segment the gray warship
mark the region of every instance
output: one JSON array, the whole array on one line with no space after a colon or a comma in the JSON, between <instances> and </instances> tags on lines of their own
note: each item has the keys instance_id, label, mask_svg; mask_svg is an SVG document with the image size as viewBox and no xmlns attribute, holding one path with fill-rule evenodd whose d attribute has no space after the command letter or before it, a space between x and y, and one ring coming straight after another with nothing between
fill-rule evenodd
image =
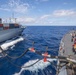
<instances>
[{"instance_id":1,"label":"gray warship","mask_svg":"<svg viewBox=\"0 0 76 75\"><path fill-rule=\"evenodd\" d=\"M76 31L74 30L71 31L64 35L64 36L61 40L59 50L59 57L60 57L57 64L57 71L56 75L76 75Z\"/></svg>"},{"instance_id":2,"label":"gray warship","mask_svg":"<svg viewBox=\"0 0 76 75\"><path fill-rule=\"evenodd\" d=\"M21 35L21 34L23 31L25 27L24 27L21 25L15 22L16 23L2 23L2 19L0 17L0 42L3 42L13 38L19 35Z\"/></svg>"}]
</instances>

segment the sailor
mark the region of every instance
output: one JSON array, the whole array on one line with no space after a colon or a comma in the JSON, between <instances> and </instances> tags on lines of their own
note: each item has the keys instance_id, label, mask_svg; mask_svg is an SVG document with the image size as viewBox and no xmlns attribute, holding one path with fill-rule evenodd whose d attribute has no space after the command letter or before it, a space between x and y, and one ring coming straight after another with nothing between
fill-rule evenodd
<instances>
[{"instance_id":1,"label":"sailor","mask_svg":"<svg viewBox=\"0 0 76 75\"><path fill-rule=\"evenodd\" d=\"M76 43L76 39L75 37L74 44Z\"/></svg>"},{"instance_id":2,"label":"sailor","mask_svg":"<svg viewBox=\"0 0 76 75\"><path fill-rule=\"evenodd\" d=\"M74 40L75 34L75 32L71 34L72 36L71 42L75 41Z\"/></svg>"},{"instance_id":3,"label":"sailor","mask_svg":"<svg viewBox=\"0 0 76 75\"><path fill-rule=\"evenodd\" d=\"M76 54L76 43L74 43L73 46L73 52L75 52Z\"/></svg>"},{"instance_id":4,"label":"sailor","mask_svg":"<svg viewBox=\"0 0 76 75\"><path fill-rule=\"evenodd\" d=\"M74 36L76 37L76 32L74 32Z\"/></svg>"}]
</instances>

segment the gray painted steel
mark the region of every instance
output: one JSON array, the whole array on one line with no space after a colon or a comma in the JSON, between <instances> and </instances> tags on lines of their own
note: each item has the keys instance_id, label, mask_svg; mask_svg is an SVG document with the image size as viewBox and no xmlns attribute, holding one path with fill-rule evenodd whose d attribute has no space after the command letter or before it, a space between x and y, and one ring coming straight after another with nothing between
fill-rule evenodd
<instances>
[{"instance_id":1,"label":"gray painted steel","mask_svg":"<svg viewBox=\"0 0 76 75\"><path fill-rule=\"evenodd\" d=\"M71 34L75 32L76 31L71 31L65 35L62 39L60 45L61 48L62 46L62 50L59 49L59 55L65 56L68 57L71 55L71 58L74 57L72 58L76 60L76 53L75 55L72 49L72 44L73 46L74 42L71 42L72 36Z\"/></svg>"},{"instance_id":2,"label":"gray painted steel","mask_svg":"<svg viewBox=\"0 0 76 75\"><path fill-rule=\"evenodd\" d=\"M0 42L2 42L12 38L20 34L21 34L21 33L23 30L23 28L16 28L12 29L4 30L0 31Z\"/></svg>"},{"instance_id":3,"label":"gray painted steel","mask_svg":"<svg viewBox=\"0 0 76 75\"><path fill-rule=\"evenodd\" d=\"M76 31L72 30L74 31L71 31L65 35L62 39L60 43L59 54L59 56L63 56L70 57L72 59L76 60L76 55L73 51L72 49L72 45L75 43L71 41L72 37L72 33L76 32ZM62 68L58 70L58 69L56 70L60 71L59 74L56 75L69 75L73 75L73 71L72 70L68 68L69 69L66 69L66 65L64 69L64 70L62 70L61 72L61 70L63 67ZM57 64L59 65L63 64L61 63ZM64 73L64 71L65 70L66 70L65 73L65 74ZM76 38L75 36L74 38ZM60 59L59 61L61 61ZM61 50L61 48L62 48L62 49ZM59 68L59 67L58 66L58 68Z\"/></svg>"}]
</instances>

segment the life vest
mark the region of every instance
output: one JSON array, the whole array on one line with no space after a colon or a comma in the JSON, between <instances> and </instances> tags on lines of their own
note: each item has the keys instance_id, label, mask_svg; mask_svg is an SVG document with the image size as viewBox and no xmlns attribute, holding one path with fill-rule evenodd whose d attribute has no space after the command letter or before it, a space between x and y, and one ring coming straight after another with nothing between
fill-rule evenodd
<instances>
[{"instance_id":1,"label":"life vest","mask_svg":"<svg viewBox=\"0 0 76 75\"><path fill-rule=\"evenodd\" d=\"M74 49L76 49L76 44L74 44Z\"/></svg>"}]
</instances>

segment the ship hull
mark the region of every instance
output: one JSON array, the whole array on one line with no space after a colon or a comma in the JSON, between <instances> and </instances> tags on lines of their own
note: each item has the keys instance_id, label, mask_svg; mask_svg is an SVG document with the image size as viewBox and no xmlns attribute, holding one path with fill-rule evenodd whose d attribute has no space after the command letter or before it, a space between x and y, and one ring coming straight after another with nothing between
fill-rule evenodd
<instances>
[{"instance_id":1,"label":"ship hull","mask_svg":"<svg viewBox=\"0 0 76 75\"><path fill-rule=\"evenodd\" d=\"M61 39L61 42L60 42L60 47L59 47L59 56L62 56L68 58L69 57L70 59L73 59L76 60L76 55L74 53L72 49L72 47L74 43L74 41L71 41L72 38L72 33L76 32L76 31L71 31L67 33L66 35L64 35L64 37ZM74 74L74 70L73 69L71 69L71 65L68 65L71 64L70 62L72 62L65 59L60 59L58 60L58 64L57 65L59 65L57 66L57 75L76 75L76 74ZM68 62L68 64L64 63L66 61ZM62 66L62 65L65 65L65 66ZM72 64L73 67L73 64ZM74 65L74 66L76 66ZM61 66L60 66L61 65ZM62 67L61 66L62 66Z\"/></svg>"},{"instance_id":2,"label":"ship hull","mask_svg":"<svg viewBox=\"0 0 76 75\"><path fill-rule=\"evenodd\" d=\"M0 42L2 42L15 37L21 34L23 30L23 28L16 28L12 29L4 30L0 31Z\"/></svg>"}]
</instances>

